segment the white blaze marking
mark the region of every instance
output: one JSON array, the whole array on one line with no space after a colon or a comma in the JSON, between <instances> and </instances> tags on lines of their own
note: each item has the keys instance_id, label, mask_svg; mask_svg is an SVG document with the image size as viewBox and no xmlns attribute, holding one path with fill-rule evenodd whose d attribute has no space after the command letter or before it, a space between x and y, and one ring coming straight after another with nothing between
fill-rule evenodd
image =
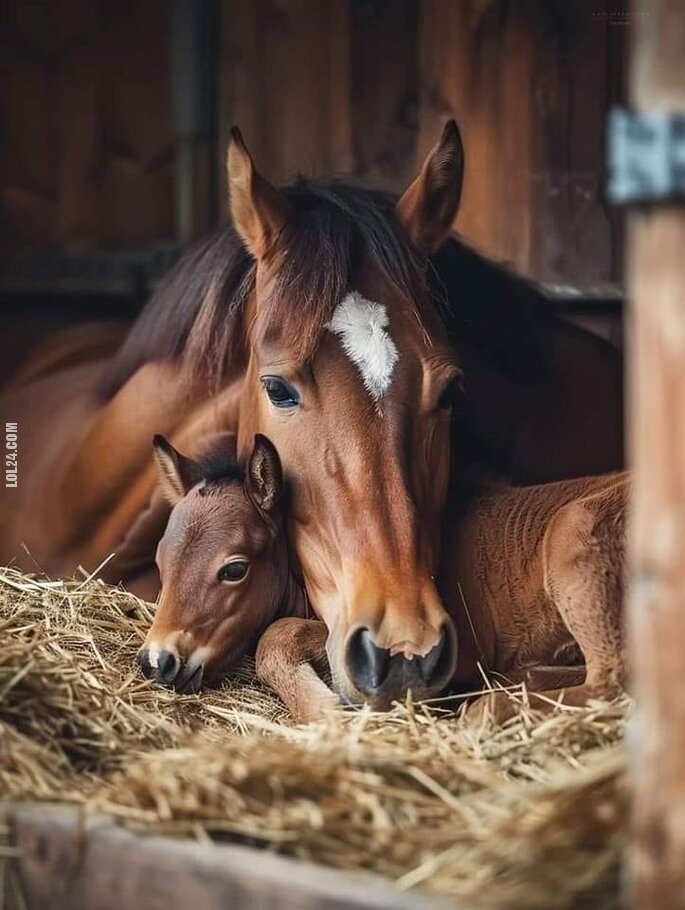
<instances>
[{"instance_id":1,"label":"white blaze marking","mask_svg":"<svg viewBox=\"0 0 685 910\"><path fill-rule=\"evenodd\" d=\"M377 403L391 384L393 370L399 356L396 346L388 332L389 318L384 306L366 299L357 291L352 291L343 298L336 308L328 328L339 337L343 350L360 371L365 387Z\"/></svg>"}]
</instances>

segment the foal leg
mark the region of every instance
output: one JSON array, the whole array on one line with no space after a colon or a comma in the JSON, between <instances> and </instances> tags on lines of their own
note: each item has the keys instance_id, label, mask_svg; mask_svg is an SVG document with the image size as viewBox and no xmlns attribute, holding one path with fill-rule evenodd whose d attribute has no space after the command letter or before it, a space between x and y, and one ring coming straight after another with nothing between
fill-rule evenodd
<instances>
[{"instance_id":1,"label":"foal leg","mask_svg":"<svg viewBox=\"0 0 685 910\"><path fill-rule=\"evenodd\" d=\"M289 710L296 722L305 723L318 720L341 704L338 698L317 674L315 666L325 672L328 665L325 647L329 631L322 621L297 618L284 618L273 623L260 638L256 653L256 673L258 678L276 692Z\"/></svg>"},{"instance_id":2,"label":"foal leg","mask_svg":"<svg viewBox=\"0 0 685 910\"><path fill-rule=\"evenodd\" d=\"M561 666L545 665L528 668L522 680L530 692L542 692L560 689L575 688L583 685L586 678L586 666Z\"/></svg>"}]
</instances>

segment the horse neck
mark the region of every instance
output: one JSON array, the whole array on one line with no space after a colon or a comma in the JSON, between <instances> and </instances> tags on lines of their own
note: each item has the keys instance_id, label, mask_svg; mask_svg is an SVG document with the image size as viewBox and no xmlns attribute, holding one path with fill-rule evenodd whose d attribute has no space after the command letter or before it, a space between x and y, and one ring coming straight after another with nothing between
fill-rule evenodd
<instances>
[{"instance_id":1,"label":"horse neck","mask_svg":"<svg viewBox=\"0 0 685 910\"><path fill-rule=\"evenodd\" d=\"M622 367L620 353L608 342L561 319L540 289L472 250L453 237L434 258L434 267L451 302L446 322L466 375L467 409L457 426L454 438L466 458L503 473L520 483L533 483L617 470L622 464Z\"/></svg>"},{"instance_id":2,"label":"horse neck","mask_svg":"<svg viewBox=\"0 0 685 910\"><path fill-rule=\"evenodd\" d=\"M152 456L151 437L156 432L171 438L176 446L191 456L202 449L208 438L222 432L235 431L237 423L237 403L241 381L237 378L215 393L198 383L191 387L185 383L179 369L170 363L148 363L138 370L118 393L95 413L85 437L81 439L73 457L64 466L63 480L59 488L69 505L73 531L71 546L64 547L77 561L96 562L116 550L126 564L153 553L158 540L147 540L148 534L130 534L140 516L148 507L157 482ZM99 453L107 453L107 458L99 457Z\"/></svg>"}]
</instances>

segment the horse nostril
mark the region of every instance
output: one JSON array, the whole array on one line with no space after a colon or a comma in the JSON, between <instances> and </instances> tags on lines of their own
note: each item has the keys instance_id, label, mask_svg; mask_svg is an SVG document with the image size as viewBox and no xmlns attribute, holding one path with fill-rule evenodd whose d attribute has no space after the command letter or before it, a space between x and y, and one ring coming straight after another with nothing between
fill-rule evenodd
<instances>
[{"instance_id":1,"label":"horse nostril","mask_svg":"<svg viewBox=\"0 0 685 910\"><path fill-rule=\"evenodd\" d=\"M180 663L176 657L172 652L165 650L160 651L157 671L158 677L163 683L168 684L172 683L177 675L180 668Z\"/></svg>"},{"instance_id":2,"label":"horse nostril","mask_svg":"<svg viewBox=\"0 0 685 910\"><path fill-rule=\"evenodd\" d=\"M427 654L422 657L417 658L419 671L421 677L425 683L429 683L435 678L442 675L447 670L452 658L451 652L452 639L447 630L443 629L440 640Z\"/></svg>"},{"instance_id":3,"label":"horse nostril","mask_svg":"<svg viewBox=\"0 0 685 910\"><path fill-rule=\"evenodd\" d=\"M360 690L366 692L371 692L380 688L388 673L390 654L386 649L380 648L375 644L368 629L362 628L353 633L347 647L346 664L351 677Z\"/></svg>"}]
</instances>

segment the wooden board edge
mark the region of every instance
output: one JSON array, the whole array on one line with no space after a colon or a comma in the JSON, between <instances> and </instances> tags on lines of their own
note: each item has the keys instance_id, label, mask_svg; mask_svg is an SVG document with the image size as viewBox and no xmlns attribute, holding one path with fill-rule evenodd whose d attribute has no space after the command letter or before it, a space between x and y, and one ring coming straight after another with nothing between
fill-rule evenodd
<instances>
[{"instance_id":1,"label":"wooden board edge","mask_svg":"<svg viewBox=\"0 0 685 910\"><path fill-rule=\"evenodd\" d=\"M443 910L448 906L461 910L474 909L423 894L396 890L376 876L351 874L240 845L212 845L167 837L139 835L114 823L107 816L86 814L80 807L56 804L22 803L0 807L0 819L10 828L12 844L17 850L16 864L30 910L124 910L129 907L141 910L163 907L167 910L218 910L222 908L285 908L289 910L343 910Z\"/></svg>"}]
</instances>

